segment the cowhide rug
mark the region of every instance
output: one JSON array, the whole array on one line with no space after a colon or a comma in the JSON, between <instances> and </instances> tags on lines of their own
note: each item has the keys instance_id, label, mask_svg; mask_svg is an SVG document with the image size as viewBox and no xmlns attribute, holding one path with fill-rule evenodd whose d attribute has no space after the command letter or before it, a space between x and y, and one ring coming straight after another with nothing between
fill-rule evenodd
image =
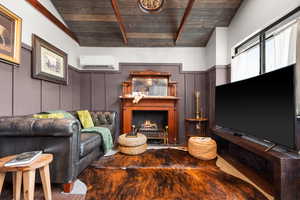
<instances>
[{"instance_id":1,"label":"cowhide rug","mask_svg":"<svg viewBox=\"0 0 300 200\"><path fill-rule=\"evenodd\" d=\"M201 161L190 156L187 152L174 149L153 149L147 151L143 154L136 156L129 156L118 153L112 156L102 158L95 162L80 175L80 179L87 184L88 190L86 197L87 200L147 200L151 199L156 200L266 200L266 197L251 185L233 176L227 174L219 169L216 165L216 160L208 161Z\"/></svg>"}]
</instances>

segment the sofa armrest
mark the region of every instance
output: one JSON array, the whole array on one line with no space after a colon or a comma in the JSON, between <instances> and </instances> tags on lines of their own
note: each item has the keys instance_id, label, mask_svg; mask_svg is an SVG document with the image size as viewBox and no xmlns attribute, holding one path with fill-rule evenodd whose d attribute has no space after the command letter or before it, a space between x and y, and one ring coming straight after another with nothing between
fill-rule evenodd
<instances>
[{"instance_id":1,"label":"sofa armrest","mask_svg":"<svg viewBox=\"0 0 300 200\"><path fill-rule=\"evenodd\" d=\"M68 137L72 136L74 132L78 133L78 130L74 131L74 129L80 129L80 126L78 120L64 119L41 119L27 118L13 117L8 118L4 118L0 119L0 136L7 136L11 137L18 136L44 137L49 136Z\"/></svg>"},{"instance_id":2,"label":"sofa armrest","mask_svg":"<svg viewBox=\"0 0 300 200\"><path fill-rule=\"evenodd\" d=\"M51 181L54 183L67 183L74 180L77 176L79 157L80 129L80 125L77 120L63 119L35 119L30 116L23 116L21 117L6 117L0 118L0 155L4 156L21 153L22 152L42 150L45 153L53 154L54 159L50 166L51 176Z\"/></svg>"}]
</instances>

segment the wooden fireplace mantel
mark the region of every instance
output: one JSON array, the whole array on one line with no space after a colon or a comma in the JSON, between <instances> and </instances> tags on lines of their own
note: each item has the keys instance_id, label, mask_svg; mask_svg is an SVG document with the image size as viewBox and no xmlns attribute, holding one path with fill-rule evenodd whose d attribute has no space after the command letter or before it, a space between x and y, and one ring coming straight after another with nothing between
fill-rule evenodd
<instances>
[{"instance_id":1,"label":"wooden fireplace mantel","mask_svg":"<svg viewBox=\"0 0 300 200\"><path fill-rule=\"evenodd\" d=\"M122 126L122 132L127 133L131 132L133 117L133 111L166 111L168 118L168 142L172 144L177 143L178 139L178 125L177 102L181 99L176 96L176 89L177 83L170 80L170 73L165 72L143 71L140 72L131 72L129 75L129 80L124 81L123 84L122 96L119 97L121 101L121 110L122 114L121 118ZM152 78L163 77L168 79L168 96L146 96L141 99L138 103L133 103L134 98L132 95L132 86L133 88L132 79L136 77L143 78Z\"/></svg>"},{"instance_id":2,"label":"wooden fireplace mantel","mask_svg":"<svg viewBox=\"0 0 300 200\"><path fill-rule=\"evenodd\" d=\"M150 100L148 99L152 100L150 99L155 100L173 100L177 101L181 99L179 97L169 96L147 96L142 98L145 100L146 99ZM119 96L120 99L125 100L123 99L128 99L132 100L135 98L132 96Z\"/></svg>"}]
</instances>

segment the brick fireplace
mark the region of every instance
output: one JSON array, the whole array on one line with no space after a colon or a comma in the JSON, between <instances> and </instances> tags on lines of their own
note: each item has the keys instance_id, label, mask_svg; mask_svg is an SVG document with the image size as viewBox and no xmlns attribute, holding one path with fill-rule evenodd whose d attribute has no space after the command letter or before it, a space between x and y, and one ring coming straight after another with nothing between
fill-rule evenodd
<instances>
[{"instance_id":1,"label":"brick fireplace","mask_svg":"<svg viewBox=\"0 0 300 200\"><path fill-rule=\"evenodd\" d=\"M129 80L123 83L123 94L124 95L120 96L122 113L121 117L122 127L122 133L129 133L132 129L132 125L133 125L146 135L150 140L154 134L160 134L167 133L167 143L173 144L177 143L178 133L178 127L177 102L179 99L176 95L176 82L171 82L169 79L170 75L171 74L167 73L148 71L142 72L131 72L130 75ZM149 80L150 77L154 79L157 78L165 78L168 80L167 85L167 91L166 95L162 96L158 96L144 95L138 102L134 102L135 96L131 94L134 92L132 79L136 77L143 78ZM163 89L160 87L158 92L162 93ZM145 129L145 122L148 125Z\"/></svg>"}]
</instances>

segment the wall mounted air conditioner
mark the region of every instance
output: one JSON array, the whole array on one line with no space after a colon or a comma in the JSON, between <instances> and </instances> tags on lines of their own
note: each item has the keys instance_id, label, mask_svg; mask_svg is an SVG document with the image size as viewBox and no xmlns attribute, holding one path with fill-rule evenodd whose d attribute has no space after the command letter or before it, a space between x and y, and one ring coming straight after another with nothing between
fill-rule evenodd
<instances>
[{"instance_id":1,"label":"wall mounted air conditioner","mask_svg":"<svg viewBox=\"0 0 300 200\"><path fill-rule=\"evenodd\" d=\"M117 70L118 68L118 62L116 58L112 56L108 55L84 55L80 56L80 65L82 69L86 69L101 70Z\"/></svg>"}]
</instances>

